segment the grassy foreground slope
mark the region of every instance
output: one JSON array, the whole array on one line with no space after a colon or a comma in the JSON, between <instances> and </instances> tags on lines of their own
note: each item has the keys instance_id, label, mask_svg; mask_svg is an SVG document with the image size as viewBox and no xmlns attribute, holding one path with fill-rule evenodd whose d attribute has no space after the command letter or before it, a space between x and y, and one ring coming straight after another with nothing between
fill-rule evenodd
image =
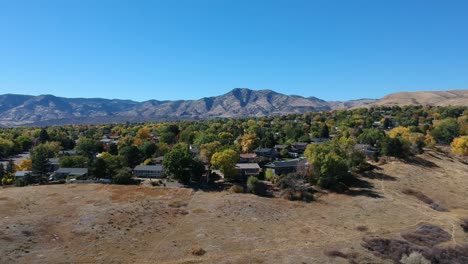
<instances>
[{"instance_id":1,"label":"grassy foreground slope","mask_svg":"<svg viewBox=\"0 0 468 264\"><path fill-rule=\"evenodd\" d=\"M362 246L364 237L380 237L401 239L401 235L414 229L422 223L437 225L450 234L450 238L440 246L450 246L468 243L468 234L460 227L461 219L468 218L468 166L451 157L439 152L429 151L410 162L390 161L371 174L363 175L348 194L322 194L312 203L293 202L280 199L264 198L248 194L229 194L225 192L205 192L186 189L168 189L137 186L90 185L56 185L0 189L0 263L59 263L67 262L112 263L349 263L349 259L358 263L391 263L391 261L379 258ZM408 189L417 190L447 210L435 210L414 195L408 195ZM207 252L200 256L192 254L198 247ZM336 257L335 249L348 258Z\"/></svg>"}]
</instances>

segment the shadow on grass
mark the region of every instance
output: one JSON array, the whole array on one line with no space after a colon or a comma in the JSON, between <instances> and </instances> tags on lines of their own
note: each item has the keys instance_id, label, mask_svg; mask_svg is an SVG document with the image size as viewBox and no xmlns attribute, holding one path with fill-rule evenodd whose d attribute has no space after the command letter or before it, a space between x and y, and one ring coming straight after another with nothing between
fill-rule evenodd
<instances>
[{"instance_id":1,"label":"shadow on grass","mask_svg":"<svg viewBox=\"0 0 468 264\"><path fill-rule=\"evenodd\" d=\"M382 180L387 181L396 181L397 179L398 178L388 175L375 171L369 171L361 173L361 176L365 178L372 179Z\"/></svg>"},{"instance_id":2,"label":"shadow on grass","mask_svg":"<svg viewBox=\"0 0 468 264\"><path fill-rule=\"evenodd\" d=\"M352 196L364 196L372 198L383 198L383 196L382 196L373 190L374 186L373 184L367 181L362 179L359 177L353 177L346 182L346 184L348 188L345 190L338 192L340 193Z\"/></svg>"},{"instance_id":3,"label":"shadow on grass","mask_svg":"<svg viewBox=\"0 0 468 264\"><path fill-rule=\"evenodd\" d=\"M405 160L403 160L407 163L418 166L422 167L431 168L438 168L440 167L436 164L430 161L414 156L416 157L411 157Z\"/></svg>"}]
</instances>

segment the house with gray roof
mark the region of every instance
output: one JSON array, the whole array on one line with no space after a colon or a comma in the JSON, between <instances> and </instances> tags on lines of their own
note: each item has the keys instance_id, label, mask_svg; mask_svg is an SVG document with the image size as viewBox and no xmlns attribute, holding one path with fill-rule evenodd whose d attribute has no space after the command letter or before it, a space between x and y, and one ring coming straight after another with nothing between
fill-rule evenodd
<instances>
[{"instance_id":1,"label":"house with gray roof","mask_svg":"<svg viewBox=\"0 0 468 264\"><path fill-rule=\"evenodd\" d=\"M239 173L242 176L258 176L260 172L260 166L256 163L237 163L235 168Z\"/></svg>"},{"instance_id":2,"label":"house with gray roof","mask_svg":"<svg viewBox=\"0 0 468 264\"><path fill-rule=\"evenodd\" d=\"M86 177L88 174L88 169L86 168L60 168L54 172L51 177L52 178L55 180L62 179L69 177L81 177L79 178Z\"/></svg>"},{"instance_id":3,"label":"house with gray roof","mask_svg":"<svg viewBox=\"0 0 468 264\"><path fill-rule=\"evenodd\" d=\"M162 178L164 175L164 169L163 165L159 164L155 165L138 165L134 168L133 172L135 176L135 177L144 178Z\"/></svg>"},{"instance_id":4,"label":"house with gray roof","mask_svg":"<svg viewBox=\"0 0 468 264\"><path fill-rule=\"evenodd\" d=\"M286 160L270 162L264 166L265 168L273 170L274 174L276 175L280 175L297 172L298 173L302 173L307 171L308 165L307 159L302 158L298 158L296 159Z\"/></svg>"}]
</instances>

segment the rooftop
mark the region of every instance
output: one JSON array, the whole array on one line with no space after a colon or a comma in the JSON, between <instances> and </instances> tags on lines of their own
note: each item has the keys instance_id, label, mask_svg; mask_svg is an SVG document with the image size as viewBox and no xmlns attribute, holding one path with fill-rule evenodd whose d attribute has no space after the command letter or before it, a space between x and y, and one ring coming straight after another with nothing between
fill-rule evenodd
<instances>
[{"instance_id":1,"label":"rooftop","mask_svg":"<svg viewBox=\"0 0 468 264\"><path fill-rule=\"evenodd\" d=\"M134 169L134 171L161 171L163 170L163 166L158 164L159 165L137 165Z\"/></svg>"},{"instance_id":2,"label":"rooftop","mask_svg":"<svg viewBox=\"0 0 468 264\"><path fill-rule=\"evenodd\" d=\"M256 163L237 163L236 166L237 169L260 169L260 166Z\"/></svg>"},{"instance_id":3,"label":"rooftop","mask_svg":"<svg viewBox=\"0 0 468 264\"><path fill-rule=\"evenodd\" d=\"M84 175L88 173L88 169L86 168L60 168L55 172L58 173L64 174L79 175Z\"/></svg>"}]
</instances>

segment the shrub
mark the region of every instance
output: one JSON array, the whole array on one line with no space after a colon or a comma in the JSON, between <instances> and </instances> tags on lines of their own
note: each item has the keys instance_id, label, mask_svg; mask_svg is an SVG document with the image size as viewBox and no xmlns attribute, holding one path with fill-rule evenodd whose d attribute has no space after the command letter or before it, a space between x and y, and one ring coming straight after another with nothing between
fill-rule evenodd
<instances>
[{"instance_id":1,"label":"shrub","mask_svg":"<svg viewBox=\"0 0 468 264\"><path fill-rule=\"evenodd\" d=\"M344 253L340 251L336 250L329 250L331 251L326 251L325 254L326 255L329 257L338 257L347 259L348 258L347 254Z\"/></svg>"},{"instance_id":2,"label":"shrub","mask_svg":"<svg viewBox=\"0 0 468 264\"><path fill-rule=\"evenodd\" d=\"M175 201L171 201L168 205L170 207L178 208L180 207L187 206L187 203L183 201L179 200L173 200Z\"/></svg>"},{"instance_id":3,"label":"shrub","mask_svg":"<svg viewBox=\"0 0 468 264\"><path fill-rule=\"evenodd\" d=\"M12 177L4 177L3 179L2 177L1 183L2 181L2 185L9 185L13 184L13 182L14 178Z\"/></svg>"},{"instance_id":4,"label":"shrub","mask_svg":"<svg viewBox=\"0 0 468 264\"><path fill-rule=\"evenodd\" d=\"M243 187L239 185L232 185L229 189L228 191L231 193L244 193L244 187Z\"/></svg>"},{"instance_id":5,"label":"shrub","mask_svg":"<svg viewBox=\"0 0 468 264\"><path fill-rule=\"evenodd\" d=\"M113 182L116 184L122 184L126 185L130 184L134 184L135 182L132 177L131 169L129 168L123 168L119 170L113 178Z\"/></svg>"},{"instance_id":6,"label":"shrub","mask_svg":"<svg viewBox=\"0 0 468 264\"><path fill-rule=\"evenodd\" d=\"M264 195L265 193L265 187L264 183L257 178L258 177L250 176L247 181L247 188L249 192L259 195Z\"/></svg>"},{"instance_id":7,"label":"shrub","mask_svg":"<svg viewBox=\"0 0 468 264\"><path fill-rule=\"evenodd\" d=\"M200 256L204 255L206 252L204 249L197 245L193 245L191 249L191 252L193 255Z\"/></svg>"},{"instance_id":8,"label":"shrub","mask_svg":"<svg viewBox=\"0 0 468 264\"><path fill-rule=\"evenodd\" d=\"M20 178L19 178L15 180L15 186L18 187L23 187L27 185L27 183L24 179Z\"/></svg>"},{"instance_id":9,"label":"shrub","mask_svg":"<svg viewBox=\"0 0 468 264\"><path fill-rule=\"evenodd\" d=\"M281 194L279 195L285 199L292 201L304 201L309 202L313 200L313 195L309 190L305 189L298 189L288 188L284 190L283 190Z\"/></svg>"},{"instance_id":10,"label":"shrub","mask_svg":"<svg viewBox=\"0 0 468 264\"><path fill-rule=\"evenodd\" d=\"M412 253L408 255L404 255L400 261L403 264L431 264L431 262L425 258L424 257L421 253L417 252L412 252Z\"/></svg>"},{"instance_id":11,"label":"shrub","mask_svg":"<svg viewBox=\"0 0 468 264\"><path fill-rule=\"evenodd\" d=\"M421 224L415 231L401 235L404 239L412 243L420 246L431 247L443 242L451 240L451 235L447 232L441 228L437 226L429 224Z\"/></svg>"},{"instance_id":12,"label":"shrub","mask_svg":"<svg viewBox=\"0 0 468 264\"><path fill-rule=\"evenodd\" d=\"M357 226L356 229L361 232L365 232L368 231L368 227L363 225L359 225L361 226Z\"/></svg>"},{"instance_id":13,"label":"shrub","mask_svg":"<svg viewBox=\"0 0 468 264\"><path fill-rule=\"evenodd\" d=\"M386 259L390 259L397 263L406 255L410 255L414 251L420 252L425 250L423 248L413 245L406 241L402 240L379 238L364 238L364 243L362 246L370 251L375 255L382 258Z\"/></svg>"},{"instance_id":14,"label":"shrub","mask_svg":"<svg viewBox=\"0 0 468 264\"><path fill-rule=\"evenodd\" d=\"M462 229L463 227L464 232L468 233L468 219L463 219L461 225Z\"/></svg>"},{"instance_id":15,"label":"shrub","mask_svg":"<svg viewBox=\"0 0 468 264\"><path fill-rule=\"evenodd\" d=\"M153 187L157 186L161 186L163 184L161 180L153 180L155 181L151 181L150 183Z\"/></svg>"}]
</instances>

